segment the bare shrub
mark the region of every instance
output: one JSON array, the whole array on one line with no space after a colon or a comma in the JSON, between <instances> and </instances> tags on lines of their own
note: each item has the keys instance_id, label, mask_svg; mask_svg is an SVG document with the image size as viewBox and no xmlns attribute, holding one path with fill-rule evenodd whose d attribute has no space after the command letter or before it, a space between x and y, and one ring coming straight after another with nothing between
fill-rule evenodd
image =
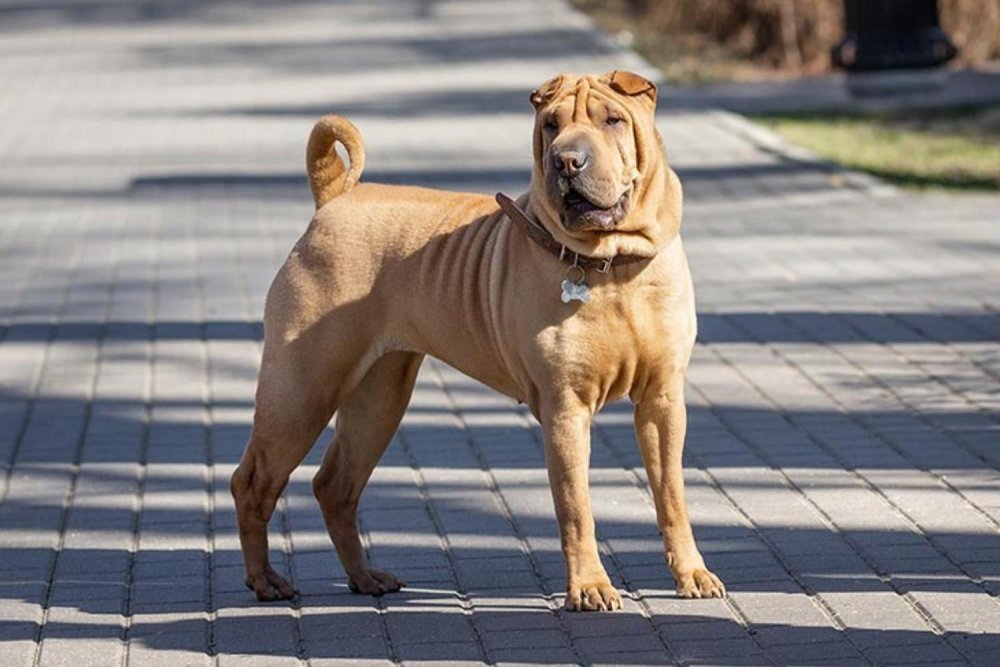
<instances>
[{"instance_id":1,"label":"bare shrub","mask_svg":"<svg viewBox=\"0 0 1000 667\"><path fill-rule=\"evenodd\" d=\"M693 40L705 40L724 45L735 54L765 66L792 69L806 73L820 72L829 69L829 50L843 34L843 0L628 0L629 8L647 25L662 33ZM960 50L958 63L968 65L1000 57L1000 0L939 0L943 26Z\"/></svg>"}]
</instances>

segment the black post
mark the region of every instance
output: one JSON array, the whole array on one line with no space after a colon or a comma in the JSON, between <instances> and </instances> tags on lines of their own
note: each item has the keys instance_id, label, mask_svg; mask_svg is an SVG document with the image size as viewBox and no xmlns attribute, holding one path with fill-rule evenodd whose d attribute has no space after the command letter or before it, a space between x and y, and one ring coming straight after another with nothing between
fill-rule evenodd
<instances>
[{"instance_id":1,"label":"black post","mask_svg":"<svg viewBox=\"0 0 1000 667\"><path fill-rule=\"evenodd\" d=\"M891 92L896 90L857 89L857 81L907 81L902 86L889 84L889 88L902 89L925 88L942 78L931 73L956 56L957 50L940 26L937 0L844 0L845 14L845 36L832 50L832 59L835 66L843 68L850 74L849 81L854 92L864 94ZM901 76L891 77L854 77L854 73L897 71ZM924 70L924 77L917 71Z\"/></svg>"}]
</instances>

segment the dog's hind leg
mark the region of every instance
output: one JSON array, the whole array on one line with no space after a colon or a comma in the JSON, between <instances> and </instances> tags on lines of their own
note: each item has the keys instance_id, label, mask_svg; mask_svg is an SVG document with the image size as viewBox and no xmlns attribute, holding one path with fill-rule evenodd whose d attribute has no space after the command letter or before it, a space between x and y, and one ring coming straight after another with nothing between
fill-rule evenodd
<instances>
[{"instance_id":1,"label":"dog's hind leg","mask_svg":"<svg viewBox=\"0 0 1000 667\"><path fill-rule=\"evenodd\" d=\"M291 473L301 462L331 417L335 406L329 395L318 395L308 390L308 385L288 370L289 364L269 364L265 362L260 377L252 432L241 460L231 478L231 488L236 508L241 546L246 568L246 584L261 601L287 599L296 595L293 586L272 568L269 562L267 525Z\"/></svg>"},{"instance_id":2,"label":"dog's hind leg","mask_svg":"<svg viewBox=\"0 0 1000 667\"><path fill-rule=\"evenodd\" d=\"M396 591L404 585L390 573L370 568L363 550L357 529L356 516L359 499L374 469L396 431L409 402L423 355L405 352L392 352L377 360L352 393L344 401L337 413L335 436L313 481L314 493L320 505L329 533L349 580L351 591L375 595Z\"/></svg>"}]
</instances>

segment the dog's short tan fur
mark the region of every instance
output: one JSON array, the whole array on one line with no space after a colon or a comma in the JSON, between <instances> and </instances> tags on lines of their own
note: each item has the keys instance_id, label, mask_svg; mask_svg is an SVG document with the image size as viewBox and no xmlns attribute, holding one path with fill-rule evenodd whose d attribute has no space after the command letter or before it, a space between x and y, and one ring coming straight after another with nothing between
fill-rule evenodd
<instances>
[{"instance_id":1,"label":"dog's short tan fur","mask_svg":"<svg viewBox=\"0 0 1000 667\"><path fill-rule=\"evenodd\" d=\"M667 163L654 120L656 87L636 74L613 72L603 76L557 76L531 95L536 113L533 183L517 204L569 250L596 257L637 254L649 260L612 268L608 274L589 271L590 302L562 304L559 287L569 265L538 245L487 196L357 182L365 159L359 133L346 119L330 116L318 121L308 145L307 163L318 212L276 277L266 300L264 349L251 438L232 480L248 584L262 601L291 597L295 590L269 566L267 524L286 482L336 410L336 433L314 480L314 490L352 590L378 595L403 586L392 574L369 567L356 530L356 510L361 491L403 417L423 355L432 355L505 394L526 403L542 425L548 471L567 568L567 608L613 610L622 604L599 559L588 488L591 418L607 402L627 395L635 402L635 428L654 498L667 560L681 597L723 596L723 584L706 567L693 539L685 503L681 461L685 432L684 376L694 341L696 326L692 285L680 237L681 187ZM568 186L602 209L626 201L624 218L600 212L576 220L565 212L563 197ZM562 177L552 158L568 147L588 150L587 168L574 178ZM333 151L334 140L347 146L350 168Z\"/></svg>"}]
</instances>

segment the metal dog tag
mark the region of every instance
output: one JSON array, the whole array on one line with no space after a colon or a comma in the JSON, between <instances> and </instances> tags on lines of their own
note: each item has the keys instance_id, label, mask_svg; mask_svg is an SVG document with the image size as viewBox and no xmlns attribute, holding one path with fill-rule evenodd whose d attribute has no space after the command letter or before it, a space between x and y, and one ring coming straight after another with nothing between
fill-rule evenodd
<instances>
[{"instance_id":1,"label":"metal dog tag","mask_svg":"<svg viewBox=\"0 0 1000 667\"><path fill-rule=\"evenodd\" d=\"M561 300L564 304L574 300L585 303L589 302L590 294L589 286L584 281L576 282L566 279L561 282L562 289Z\"/></svg>"},{"instance_id":2,"label":"metal dog tag","mask_svg":"<svg viewBox=\"0 0 1000 667\"><path fill-rule=\"evenodd\" d=\"M576 300L585 303L589 302L590 296L590 292L589 287L585 280L586 274L585 270L575 263L567 269L566 277L561 284L562 289L561 300L564 304ZM574 268L578 273L578 277L574 279Z\"/></svg>"}]
</instances>

